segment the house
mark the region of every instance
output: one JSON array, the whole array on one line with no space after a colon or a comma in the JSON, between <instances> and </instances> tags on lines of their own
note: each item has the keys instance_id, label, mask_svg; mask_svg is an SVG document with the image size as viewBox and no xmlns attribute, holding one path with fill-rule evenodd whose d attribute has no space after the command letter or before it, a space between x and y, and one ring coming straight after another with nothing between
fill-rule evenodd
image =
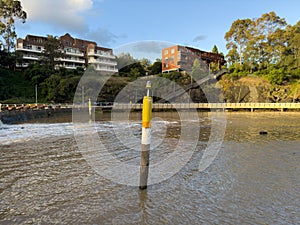
<instances>
[{"instance_id":1,"label":"house","mask_svg":"<svg viewBox=\"0 0 300 225\"><path fill-rule=\"evenodd\" d=\"M193 64L195 59L197 58L204 63L209 67L211 62L217 63L219 67L223 66L226 62L223 55L215 53L207 52L201 50L186 46L174 45L176 46L173 46L162 49L162 72L178 71L182 71L191 72L192 70Z\"/></svg>"},{"instance_id":2,"label":"house","mask_svg":"<svg viewBox=\"0 0 300 225\"><path fill-rule=\"evenodd\" d=\"M102 47L98 46L96 42L74 38L68 33L58 38L60 42L61 46L61 50L64 54L64 56L58 59L58 67L61 67L69 69L76 69L77 67L81 67L85 68L90 65L91 65L98 71L114 73L118 72L116 58L113 53L112 49ZM17 64L18 67L27 67L31 63L40 61L42 54L44 50L44 46L47 40L47 37L38 36L32 35L27 35L25 39L19 38L17 39L16 52L22 53L23 60L22 65Z\"/></svg>"}]
</instances>

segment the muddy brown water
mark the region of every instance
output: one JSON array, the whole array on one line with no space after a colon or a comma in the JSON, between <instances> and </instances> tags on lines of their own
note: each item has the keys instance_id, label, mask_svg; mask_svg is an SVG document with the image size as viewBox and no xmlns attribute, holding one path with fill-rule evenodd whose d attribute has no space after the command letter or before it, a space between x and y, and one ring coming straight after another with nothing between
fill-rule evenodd
<instances>
[{"instance_id":1,"label":"muddy brown water","mask_svg":"<svg viewBox=\"0 0 300 225\"><path fill-rule=\"evenodd\" d=\"M197 170L200 159L210 134L210 115L202 112L200 124L201 129L197 146L191 160L177 173L169 179L151 186L145 191L141 191L137 188L116 183L102 177L87 163L78 148L73 134L74 130L69 115L24 124L0 126L0 224L299 224L300 215L300 113L276 112L244 113L227 113L227 124L225 137L218 156L206 170L201 172ZM156 115L168 121L166 138L178 139L179 120L173 113L161 113ZM111 126L108 115L102 115L97 123L99 137L107 139L107 145L118 143L110 136ZM139 117L137 114L131 122L136 136L140 136ZM117 156L126 158L128 149ZM156 153L159 158L167 150L162 148L160 153ZM260 135L259 131L267 131L268 135Z\"/></svg>"}]
</instances>

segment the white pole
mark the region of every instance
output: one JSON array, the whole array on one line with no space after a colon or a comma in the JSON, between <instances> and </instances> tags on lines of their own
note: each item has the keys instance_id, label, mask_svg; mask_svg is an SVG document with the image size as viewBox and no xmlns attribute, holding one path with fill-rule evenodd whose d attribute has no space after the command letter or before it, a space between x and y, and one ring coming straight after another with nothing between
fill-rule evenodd
<instances>
[{"instance_id":1,"label":"white pole","mask_svg":"<svg viewBox=\"0 0 300 225\"><path fill-rule=\"evenodd\" d=\"M142 122L142 138L141 142L142 146L141 156L140 167L140 184L139 188L141 189L145 189L147 188L147 184L149 167L150 144L151 144L151 128L152 108L152 99L149 95L149 90L151 87L151 83L152 82L148 81L146 86L147 90L147 95L143 99Z\"/></svg>"},{"instance_id":2,"label":"white pole","mask_svg":"<svg viewBox=\"0 0 300 225\"><path fill-rule=\"evenodd\" d=\"M38 93L37 92L37 83L35 86L35 100L37 106Z\"/></svg>"}]
</instances>

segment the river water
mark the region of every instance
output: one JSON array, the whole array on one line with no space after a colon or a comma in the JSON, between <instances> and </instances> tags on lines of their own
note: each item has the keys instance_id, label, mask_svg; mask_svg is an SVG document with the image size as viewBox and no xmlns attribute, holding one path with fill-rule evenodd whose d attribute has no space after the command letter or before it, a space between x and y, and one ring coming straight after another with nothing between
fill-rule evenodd
<instances>
[{"instance_id":1,"label":"river water","mask_svg":"<svg viewBox=\"0 0 300 225\"><path fill-rule=\"evenodd\" d=\"M85 159L79 150L74 137L74 127L69 116L36 121L30 123L14 125L0 124L0 224L299 224L300 218L300 112L262 112L254 113L236 112L226 114L227 122L226 133L220 150L215 160L206 170L199 172L198 165L210 135L211 116L207 113L199 114L200 133L198 142L192 158L177 174L162 182L149 186L147 190L140 191L138 187L124 185L113 182L99 175ZM141 136L139 115L135 116L129 123L110 124L109 117L103 114L98 116L95 126L100 138L104 136L108 146L116 143L110 135L113 129L132 129L136 136ZM157 113L155 136L159 136L162 129L166 134L164 140L176 141L179 137L180 121L173 113ZM127 158L129 149L121 149L118 158ZM159 153L152 153L160 158L168 149L160 148ZM267 131L268 135L260 135L259 131Z\"/></svg>"}]
</instances>

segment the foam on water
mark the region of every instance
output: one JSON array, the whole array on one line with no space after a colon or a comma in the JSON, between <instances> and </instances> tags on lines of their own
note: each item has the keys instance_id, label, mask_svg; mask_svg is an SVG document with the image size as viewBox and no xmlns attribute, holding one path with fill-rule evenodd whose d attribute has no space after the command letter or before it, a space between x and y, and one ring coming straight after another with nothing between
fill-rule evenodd
<instances>
[{"instance_id":1,"label":"foam on water","mask_svg":"<svg viewBox=\"0 0 300 225\"><path fill-rule=\"evenodd\" d=\"M74 135L74 123L33 123L25 124L9 125L0 123L0 145L8 145L13 143L17 143L34 140L52 137L67 135ZM90 132L90 126L93 126L95 132L104 132L112 129L111 128L123 130L124 129L135 129L141 125L135 122L136 123L114 122L116 123L106 122L97 122L90 124L86 123L80 124L76 124L77 128L78 128L83 132Z\"/></svg>"},{"instance_id":2,"label":"foam on water","mask_svg":"<svg viewBox=\"0 0 300 225\"><path fill-rule=\"evenodd\" d=\"M23 124L11 125L1 124L0 127L0 145L8 145L12 143L16 143L21 142L33 140L45 138L53 136L69 135L73 134L73 125L70 123L58 123L48 124L44 123L40 124L36 123L38 124Z\"/></svg>"}]
</instances>

